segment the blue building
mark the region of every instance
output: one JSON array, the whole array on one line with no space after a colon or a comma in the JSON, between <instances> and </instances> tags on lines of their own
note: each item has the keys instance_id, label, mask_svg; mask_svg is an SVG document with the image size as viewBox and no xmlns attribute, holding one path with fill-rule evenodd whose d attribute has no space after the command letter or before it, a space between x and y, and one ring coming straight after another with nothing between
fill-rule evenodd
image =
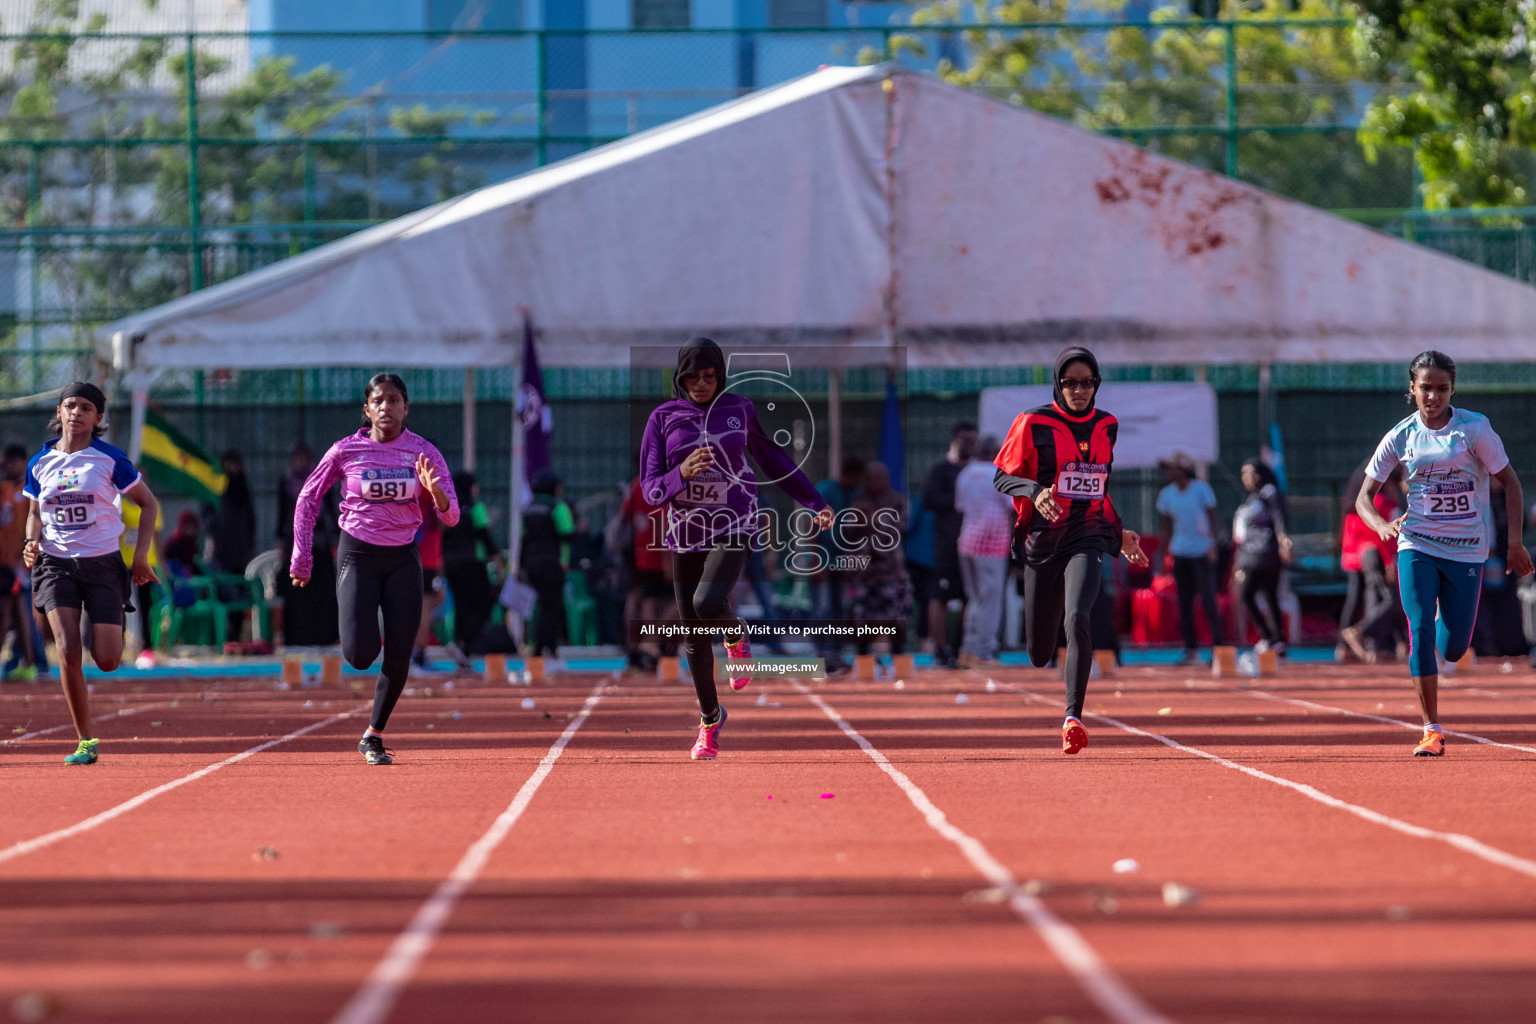
<instances>
[{"instance_id":1,"label":"blue building","mask_svg":"<svg viewBox=\"0 0 1536 1024\"><path fill-rule=\"evenodd\" d=\"M586 148L586 141L620 136L674 119L761 86L777 83L829 63L848 64L883 46L882 28L907 24L917 4L884 0L323 0L249 0L250 29L259 32L337 34L311 37L284 35L257 42L253 54L293 55L301 70L325 64L344 73L346 93L361 98L375 129L387 128L392 110L459 108L468 115L453 133L501 137L536 134L541 120L551 141L549 158ZM477 38L425 35L476 29L485 31L572 30L570 34ZM1120 17L1145 18L1152 0L1132 0ZM927 58L937 59L944 43L936 37ZM375 30L411 34L388 37L364 34ZM807 32L822 26L836 31Z\"/></svg>"}]
</instances>

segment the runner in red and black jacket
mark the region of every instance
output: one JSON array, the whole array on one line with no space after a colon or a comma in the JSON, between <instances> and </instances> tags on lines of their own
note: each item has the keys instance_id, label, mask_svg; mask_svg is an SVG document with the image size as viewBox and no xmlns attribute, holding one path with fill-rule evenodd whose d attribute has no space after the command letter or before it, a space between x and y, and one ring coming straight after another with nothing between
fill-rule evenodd
<instances>
[{"instance_id":1,"label":"runner in red and black jacket","mask_svg":"<svg viewBox=\"0 0 1536 1024\"><path fill-rule=\"evenodd\" d=\"M1080 720L1092 661L1090 614L1100 588L1104 557L1122 553L1135 566L1148 564L1136 533L1125 528L1106 491L1119 424L1113 415L1094 407L1100 379L1097 361L1088 349L1072 347L1058 355L1053 372L1054 403L1019 414L995 460L997 490L1012 496L1018 513L1014 544L1023 546L1026 647L1033 665L1044 668L1055 654L1057 636L1065 620L1067 714L1063 727L1063 752L1073 755L1087 745L1088 735Z\"/></svg>"}]
</instances>

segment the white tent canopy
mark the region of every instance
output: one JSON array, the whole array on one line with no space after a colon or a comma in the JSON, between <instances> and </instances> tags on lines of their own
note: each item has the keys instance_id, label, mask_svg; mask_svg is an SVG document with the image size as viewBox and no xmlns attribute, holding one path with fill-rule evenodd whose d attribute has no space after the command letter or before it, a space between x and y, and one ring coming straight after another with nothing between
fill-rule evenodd
<instances>
[{"instance_id":1,"label":"white tent canopy","mask_svg":"<svg viewBox=\"0 0 1536 1024\"><path fill-rule=\"evenodd\" d=\"M1396 361L1433 346L1464 360L1529 358L1536 289L1240 183L912 73L874 68L830 68L377 227L103 328L98 344L120 369L367 365L506 366L518 359L524 310L531 311L546 366L627 366L633 346L673 345L694 332L725 342L808 346L798 365L879 362L890 345L905 346L908 366L969 367L1047 363L1066 342L1089 344L1106 363Z\"/></svg>"}]
</instances>

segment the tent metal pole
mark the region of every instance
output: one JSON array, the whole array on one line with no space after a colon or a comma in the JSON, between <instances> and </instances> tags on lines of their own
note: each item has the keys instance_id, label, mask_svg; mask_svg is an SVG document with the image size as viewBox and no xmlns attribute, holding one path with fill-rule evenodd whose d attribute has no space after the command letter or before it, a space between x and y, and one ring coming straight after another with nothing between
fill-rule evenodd
<instances>
[{"instance_id":1,"label":"tent metal pole","mask_svg":"<svg viewBox=\"0 0 1536 1024\"><path fill-rule=\"evenodd\" d=\"M463 409L463 422L462 467L467 472L474 472L476 468L477 442L476 374L474 368L465 368L462 405Z\"/></svg>"},{"instance_id":2,"label":"tent metal pole","mask_svg":"<svg viewBox=\"0 0 1536 1024\"><path fill-rule=\"evenodd\" d=\"M514 363L512 370L512 438L511 471L509 482L509 535L508 552L511 571L515 577L519 566L522 519L524 467L524 433L517 399L522 387L522 359Z\"/></svg>"},{"instance_id":3,"label":"tent metal pole","mask_svg":"<svg viewBox=\"0 0 1536 1024\"><path fill-rule=\"evenodd\" d=\"M130 460L136 464L140 459L141 455L149 392L150 376L149 372L144 370L132 370L129 374L131 389L131 402L129 452Z\"/></svg>"},{"instance_id":4,"label":"tent metal pole","mask_svg":"<svg viewBox=\"0 0 1536 1024\"><path fill-rule=\"evenodd\" d=\"M842 416L841 393L842 373L841 368L834 367L828 371L828 456L827 477L837 477L842 460Z\"/></svg>"}]
</instances>

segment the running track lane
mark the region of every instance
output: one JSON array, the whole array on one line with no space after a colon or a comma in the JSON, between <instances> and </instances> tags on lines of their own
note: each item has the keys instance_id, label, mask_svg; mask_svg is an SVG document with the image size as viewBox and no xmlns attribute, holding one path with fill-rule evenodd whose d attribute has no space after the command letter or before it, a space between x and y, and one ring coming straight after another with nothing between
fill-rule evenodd
<instances>
[{"instance_id":1,"label":"running track lane","mask_svg":"<svg viewBox=\"0 0 1536 1024\"><path fill-rule=\"evenodd\" d=\"M1190 693L1181 679L1132 673L1090 691L1089 707L1113 701L1117 719L1148 723L1135 733L1090 722L1094 743L1078 759L1053 755L1060 768L1045 777L1031 772L1030 788L1069 786L1080 807L1076 831L1080 864L1043 863L1062 900L1090 905L1106 895L1119 901L1117 913L1082 931L1133 986L1178 1020L1221 1019L1221 1009L1244 1005L1243 1020L1407 1018L1440 993L1455 990L1459 1020L1518 1020L1536 995L1536 898L1525 874L1472 857L1458 847L1402 833L1186 752L1163 749L1150 734L1170 732L1233 758L1282 760L1270 773L1326 769L1341 779L1374 773L1394 779L1412 819L1453 804L1464 789L1435 778L1449 764L1405 757L1399 735L1378 726L1341 739L1313 716L1278 714L1244 696ZM1060 702L1047 696L1039 715L1027 709L1022 744L1055 747L1060 718ZM1509 794L1507 781L1524 766L1478 746L1484 792ZM1200 906L1169 911L1158 900L1162 881L1178 881L1206 893ZM1156 923L1165 923L1134 944L1117 941L1115 925ZM972 696L992 714L1016 719L1012 697ZM1043 672L1021 675L1035 692L1053 693L1061 683ZM1116 876L1108 866L1126 855L1141 861L1141 873ZM1203 967L1164 995L1179 961ZM924 782L924 787L950 804L949 791Z\"/></svg>"},{"instance_id":2,"label":"running track lane","mask_svg":"<svg viewBox=\"0 0 1536 1024\"><path fill-rule=\"evenodd\" d=\"M612 695L573 741L534 804L465 896L390 1019L393 1024L453 1017L494 1018L514 1007L521 1020L669 1024L701 1014L734 1024L795 1022L1030 1021L1057 1016L1084 1023L1105 1020L1043 943L1002 904L969 898L988 887L958 848L927 827L904 795L812 705L772 687L724 697L732 711L719 761L694 763L686 756L698 718L680 688L629 686Z\"/></svg>"},{"instance_id":3,"label":"running track lane","mask_svg":"<svg viewBox=\"0 0 1536 1024\"><path fill-rule=\"evenodd\" d=\"M165 796L101 828L93 844L61 843L50 858L23 858L13 865L27 877L0 881L0 1003L29 988L60 993L67 1011L59 1020L92 1022L325 1021L346 1001L463 851L496 815L534 764L523 753L537 743L540 755L581 701L539 690L537 711L519 711L516 702L527 692L470 690L403 701L391 723L389 743L401 752L394 767L369 768L356 753L356 735L314 734L205 782ZM181 724L189 732L222 735L224 706L193 703ZM272 696L295 707L311 693ZM262 847L275 851L273 860L257 856Z\"/></svg>"}]
</instances>

